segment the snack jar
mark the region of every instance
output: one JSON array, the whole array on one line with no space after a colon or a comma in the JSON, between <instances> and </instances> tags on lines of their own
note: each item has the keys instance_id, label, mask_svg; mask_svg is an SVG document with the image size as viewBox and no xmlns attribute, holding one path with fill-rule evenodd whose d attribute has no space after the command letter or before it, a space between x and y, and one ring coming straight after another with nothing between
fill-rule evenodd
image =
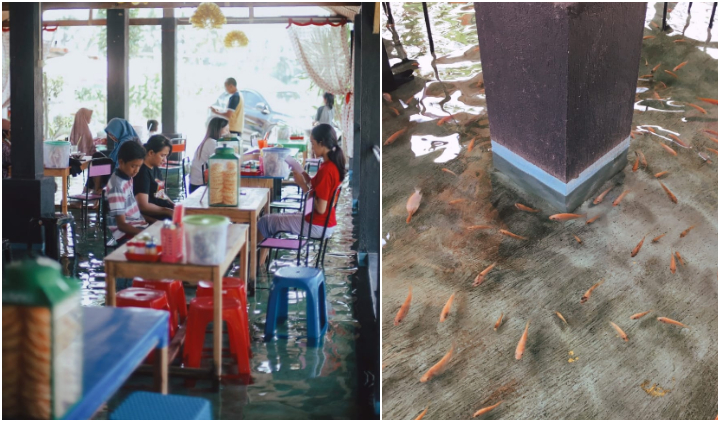
<instances>
[{"instance_id":1,"label":"snack jar","mask_svg":"<svg viewBox=\"0 0 720 422\"><path fill-rule=\"evenodd\" d=\"M240 175L241 171L240 166L241 160L231 147L224 144L215 150L215 154L210 157L208 163L209 167L208 188L209 206L218 207L237 207L239 199Z\"/></svg>"},{"instance_id":2,"label":"snack jar","mask_svg":"<svg viewBox=\"0 0 720 422\"><path fill-rule=\"evenodd\" d=\"M187 261L190 264L201 265L217 265L222 263L225 257L227 238L227 229L230 222L229 218L223 216L213 215L192 215L184 218L183 221L186 239Z\"/></svg>"}]
</instances>

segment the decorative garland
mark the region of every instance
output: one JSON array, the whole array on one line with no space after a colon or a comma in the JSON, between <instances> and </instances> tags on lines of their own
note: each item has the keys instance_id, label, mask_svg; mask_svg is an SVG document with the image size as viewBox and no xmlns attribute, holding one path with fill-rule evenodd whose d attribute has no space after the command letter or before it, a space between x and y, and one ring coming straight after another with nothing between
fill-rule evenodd
<instances>
[{"instance_id":1,"label":"decorative garland","mask_svg":"<svg viewBox=\"0 0 720 422\"><path fill-rule=\"evenodd\" d=\"M327 17L324 21L316 22L311 18L308 22L297 22L290 18L288 22L286 29L291 27L293 25L300 26L302 27L311 25L318 26L331 25L329 26L338 27L347 24L347 19L343 18L340 22L336 23L332 23Z\"/></svg>"},{"instance_id":2,"label":"decorative garland","mask_svg":"<svg viewBox=\"0 0 720 422\"><path fill-rule=\"evenodd\" d=\"M206 2L200 4L190 19L190 23L192 23L194 27L203 29L210 28L218 29L227 22L225 17L219 7L213 3Z\"/></svg>"},{"instance_id":3,"label":"decorative garland","mask_svg":"<svg viewBox=\"0 0 720 422\"><path fill-rule=\"evenodd\" d=\"M227 48L244 47L248 45L248 39L245 33L239 30L235 30L230 32L225 36L224 43L225 47Z\"/></svg>"}]
</instances>

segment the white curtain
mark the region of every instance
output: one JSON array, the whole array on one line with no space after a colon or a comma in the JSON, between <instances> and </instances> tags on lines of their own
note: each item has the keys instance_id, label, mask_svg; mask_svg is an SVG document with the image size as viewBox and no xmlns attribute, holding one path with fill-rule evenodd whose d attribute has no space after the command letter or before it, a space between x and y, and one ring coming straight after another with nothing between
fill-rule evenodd
<instances>
[{"instance_id":1,"label":"white curtain","mask_svg":"<svg viewBox=\"0 0 720 422\"><path fill-rule=\"evenodd\" d=\"M351 157L353 150L353 106L352 95L347 95L353 93L353 65L350 53L349 37L347 25L333 26L328 25L320 26L311 25L302 27L293 24L289 29L290 40L296 56L315 84L323 90L336 96L336 103L342 102L343 111L341 119L341 126L343 141L342 147L346 155ZM350 98L350 101L346 103L346 98Z\"/></svg>"}]
</instances>

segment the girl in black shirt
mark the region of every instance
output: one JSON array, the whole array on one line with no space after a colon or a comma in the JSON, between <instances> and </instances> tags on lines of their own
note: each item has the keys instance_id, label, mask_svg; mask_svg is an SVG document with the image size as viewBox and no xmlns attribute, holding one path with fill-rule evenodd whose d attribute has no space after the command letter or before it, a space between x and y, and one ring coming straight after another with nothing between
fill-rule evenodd
<instances>
[{"instance_id":1,"label":"girl in black shirt","mask_svg":"<svg viewBox=\"0 0 720 422\"><path fill-rule=\"evenodd\" d=\"M159 187L158 181L162 181L161 172L159 168L167 158L171 150L171 143L164 135L153 135L144 146L147 152L144 163L137 175L133 179L133 192L141 212L146 219L153 220L171 218L173 213L174 203L169 200L155 197Z\"/></svg>"}]
</instances>

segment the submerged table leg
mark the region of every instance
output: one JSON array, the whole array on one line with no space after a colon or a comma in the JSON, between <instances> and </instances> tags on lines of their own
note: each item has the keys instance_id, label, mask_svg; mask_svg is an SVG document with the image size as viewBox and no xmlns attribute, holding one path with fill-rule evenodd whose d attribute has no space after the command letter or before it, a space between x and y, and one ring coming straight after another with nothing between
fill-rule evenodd
<instances>
[{"instance_id":1,"label":"submerged table leg","mask_svg":"<svg viewBox=\"0 0 720 422\"><path fill-rule=\"evenodd\" d=\"M68 213L68 202L67 197L68 191L67 193L68 186L69 168L68 170L68 174L64 174L62 178L62 199L61 208L62 214L67 215Z\"/></svg>"},{"instance_id":2,"label":"submerged table leg","mask_svg":"<svg viewBox=\"0 0 720 422\"><path fill-rule=\"evenodd\" d=\"M158 349L158 355L155 365L154 384L155 390L163 394L168 394L168 368L169 364L168 353L168 346Z\"/></svg>"},{"instance_id":3,"label":"submerged table leg","mask_svg":"<svg viewBox=\"0 0 720 422\"><path fill-rule=\"evenodd\" d=\"M116 282L114 272L114 268L112 264L105 262L106 278L106 306L116 306Z\"/></svg>"},{"instance_id":4,"label":"submerged table leg","mask_svg":"<svg viewBox=\"0 0 720 422\"><path fill-rule=\"evenodd\" d=\"M248 280L248 272L249 274L248 267L248 234L245 230L245 237L243 245L239 252L240 276L241 278L245 277L245 280ZM253 291L255 287L255 281L253 281Z\"/></svg>"},{"instance_id":5,"label":"submerged table leg","mask_svg":"<svg viewBox=\"0 0 720 422\"><path fill-rule=\"evenodd\" d=\"M257 274L257 262L258 258L257 247L257 220L258 216L256 212L252 211L251 214L249 227L250 233L250 272L248 282L253 281L251 282L255 283Z\"/></svg>"},{"instance_id":6,"label":"submerged table leg","mask_svg":"<svg viewBox=\"0 0 720 422\"><path fill-rule=\"evenodd\" d=\"M216 372L215 376L219 379L222 375L222 308L222 276L219 266L214 268L213 273L213 299L214 309L213 340L213 358Z\"/></svg>"}]
</instances>

